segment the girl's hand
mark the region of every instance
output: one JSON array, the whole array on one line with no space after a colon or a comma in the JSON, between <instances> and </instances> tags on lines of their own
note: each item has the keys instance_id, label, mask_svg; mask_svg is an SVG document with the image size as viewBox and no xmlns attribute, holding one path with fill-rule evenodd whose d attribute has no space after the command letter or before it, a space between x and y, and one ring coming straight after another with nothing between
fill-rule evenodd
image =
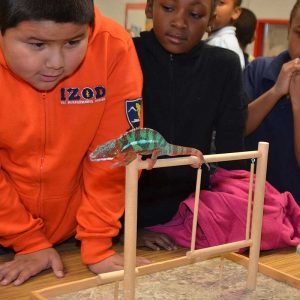
<instances>
[{"instance_id":1,"label":"girl's hand","mask_svg":"<svg viewBox=\"0 0 300 300\"><path fill-rule=\"evenodd\" d=\"M152 232L147 230L141 229L138 230L137 241L137 246L140 247L147 247L153 250L160 250L162 249L171 251L172 250L176 250L177 248L176 244L168 235L161 233Z\"/></svg>"}]
</instances>

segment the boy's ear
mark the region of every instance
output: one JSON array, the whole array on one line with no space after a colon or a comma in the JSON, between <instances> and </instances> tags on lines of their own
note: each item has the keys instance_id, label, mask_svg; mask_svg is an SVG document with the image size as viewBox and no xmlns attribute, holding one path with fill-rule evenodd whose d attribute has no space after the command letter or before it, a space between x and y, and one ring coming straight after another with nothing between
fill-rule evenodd
<instances>
[{"instance_id":1,"label":"boy's ear","mask_svg":"<svg viewBox=\"0 0 300 300\"><path fill-rule=\"evenodd\" d=\"M148 19L152 19L153 17L153 0L147 0L145 11L146 16Z\"/></svg>"},{"instance_id":2,"label":"boy's ear","mask_svg":"<svg viewBox=\"0 0 300 300\"><path fill-rule=\"evenodd\" d=\"M210 17L206 31L209 34L213 31L215 19L216 19L216 9L211 15L211 17Z\"/></svg>"},{"instance_id":3,"label":"boy's ear","mask_svg":"<svg viewBox=\"0 0 300 300\"><path fill-rule=\"evenodd\" d=\"M239 17L241 13L241 7L235 7L232 14L231 18L234 23Z\"/></svg>"}]
</instances>

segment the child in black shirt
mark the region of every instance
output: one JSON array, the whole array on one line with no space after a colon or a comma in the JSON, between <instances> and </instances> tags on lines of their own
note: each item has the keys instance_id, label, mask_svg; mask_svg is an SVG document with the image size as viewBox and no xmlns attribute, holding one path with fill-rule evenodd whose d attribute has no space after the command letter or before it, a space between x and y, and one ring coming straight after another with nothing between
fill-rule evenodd
<instances>
[{"instance_id":1,"label":"child in black shirt","mask_svg":"<svg viewBox=\"0 0 300 300\"><path fill-rule=\"evenodd\" d=\"M143 94L144 104L144 127L150 127L161 133L169 143L193 147L200 150L205 154L209 154L210 150L212 131L216 130L216 153L243 151L244 147L243 136L246 113L246 106L243 98L240 63L238 57L230 50L209 46L201 40L213 16L216 0L148 0L146 7L146 16L153 20L153 30L149 32L142 32L141 37L133 39L135 44L143 72L144 78ZM142 227L168 222L176 212L180 202L195 190L196 169L186 166L173 168L162 168L142 172L139 185L138 226ZM159 234L140 230L138 236L138 245L158 249L162 248L170 250L175 248L174 243L166 236ZM235 162L222 167L235 168L239 167ZM208 178L208 173L204 166L204 177Z\"/></svg>"}]
</instances>

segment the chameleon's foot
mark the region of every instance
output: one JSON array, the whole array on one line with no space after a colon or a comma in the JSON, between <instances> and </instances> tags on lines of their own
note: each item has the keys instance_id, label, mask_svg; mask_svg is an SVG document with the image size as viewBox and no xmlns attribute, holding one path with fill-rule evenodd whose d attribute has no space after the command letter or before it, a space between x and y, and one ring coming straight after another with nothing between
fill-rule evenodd
<instances>
[{"instance_id":1,"label":"chameleon's foot","mask_svg":"<svg viewBox=\"0 0 300 300\"><path fill-rule=\"evenodd\" d=\"M147 170L151 170L154 166L156 162L157 161L150 158L147 158L146 160L148 164Z\"/></svg>"},{"instance_id":2,"label":"chameleon's foot","mask_svg":"<svg viewBox=\"0 0 300 300\"><path fill-rule=\"evenodd\" d=\"M202 167L203 164L205 164L209 172L210 168L209 164L202 158L202 159L197 156L198 160L197 162L191 165L193 168L197 168L197 169Z\"/></svg>"}]
</instances>

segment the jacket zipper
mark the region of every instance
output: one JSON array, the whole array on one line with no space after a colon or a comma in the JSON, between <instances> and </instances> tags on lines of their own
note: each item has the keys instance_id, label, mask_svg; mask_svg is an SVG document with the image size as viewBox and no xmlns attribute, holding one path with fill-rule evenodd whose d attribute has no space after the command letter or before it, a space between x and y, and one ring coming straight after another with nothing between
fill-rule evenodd
<instances>
[{"instance_id":1,"label":"jacket zipper","mask_svg":"<svg viewBox=\"0 0 300 300\"><path fill-rule=\"evenodd\" d=\"M39 207L38 212L39 216L43 216L43 199L43 172L45 157L46 137L46 92L42 92L42 109L41 116L42 114L41 125L41 150L40 155L39 176Z\"/></svg>"},{"instance_id":2,"label":"jacket zipper","mask_svg":"<svg viewBox=\"0 0 300 300\"><path fill-rule=\"evenodd\" d=\"M170 143L174 143L175 141L175 99L175 91L174 84L175 86L174 77L174 55L172 54L170 54L170 63L169 61L170 69L170 109L172 118L170 134Z\"/></svg>"}]
</instances>

